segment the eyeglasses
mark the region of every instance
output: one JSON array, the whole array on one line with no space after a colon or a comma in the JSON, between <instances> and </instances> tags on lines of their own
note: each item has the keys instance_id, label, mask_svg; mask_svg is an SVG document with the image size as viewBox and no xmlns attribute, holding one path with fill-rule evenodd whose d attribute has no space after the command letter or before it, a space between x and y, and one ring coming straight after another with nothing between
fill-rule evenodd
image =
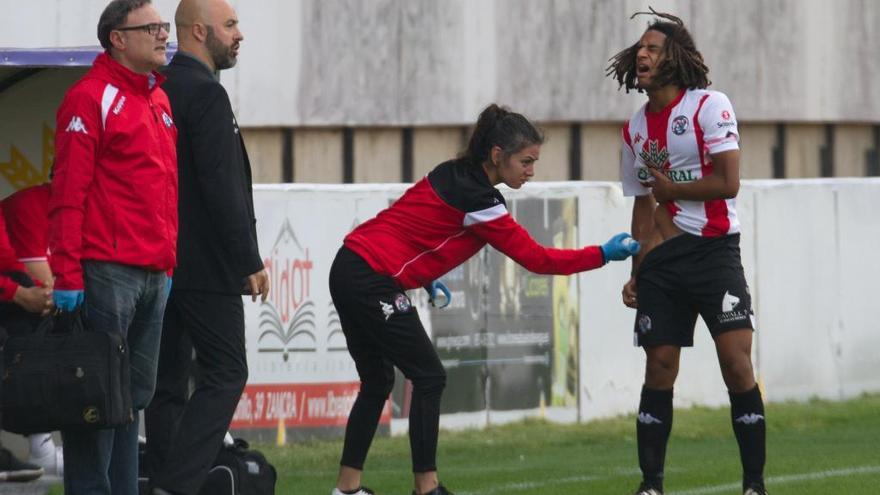
<instances>
[{"instance_id":1,"label":"eyeglasses","mask_svg":"<svg viewBox=\"0 0 880 495\"><path fill-rule=\"evenodd\" d=\"M131 31L138 30L146 32L152 36L159 36L160 30L164 30L166 33L170 33L170 22L162 22L160 23L152 23L134 26L122 27L114 29L117 31Z\"/></svg>"}]
</instances>

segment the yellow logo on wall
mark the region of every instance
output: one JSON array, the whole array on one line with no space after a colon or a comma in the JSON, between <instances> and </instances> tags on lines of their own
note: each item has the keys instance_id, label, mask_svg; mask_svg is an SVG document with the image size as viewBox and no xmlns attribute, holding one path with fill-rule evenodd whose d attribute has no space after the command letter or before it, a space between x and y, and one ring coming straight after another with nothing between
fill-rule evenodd
<instances>
[{"instance_id":1,"label":"yellow logo on wall","mask_svg":"<svg viewBox=\"0 0 880 495\"><path fill-rule=\"evenodd\" d=\"M49 173L54 160L55 151L54 140L54 129L43 123L42 136L42 162L40 168L31 163L27 156L14 145L10 146L10 159L6 162L0 162L0 173L13 188L17 190L47 182L49 177Z\"/></svg>"}]
</instances>

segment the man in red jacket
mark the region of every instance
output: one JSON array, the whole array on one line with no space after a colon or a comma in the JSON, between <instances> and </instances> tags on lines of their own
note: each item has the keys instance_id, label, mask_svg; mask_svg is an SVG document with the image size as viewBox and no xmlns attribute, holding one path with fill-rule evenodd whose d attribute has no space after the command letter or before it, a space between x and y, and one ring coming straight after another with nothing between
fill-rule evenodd
<instances>
[{"instance_id":1,"label":"man in red jacket","mask_svg":"<svg viewBox=\"0 0 880 495\"><path fill-rule=\"evenodd\" d=\"M97 431L63 431L65 494L137 494L138 412L148 404L154 392L163 313L170 286L170 273L175 264L177 232L177 203L176 130L167 96L160 87L164 78L155 70L165 63L169 27L148 0L113 0L104 10L98 24L98 40L107 51L97 57L91 70L68 91L56 115L56 161L49 208L50 265L55 278L54 302L59 309L70 311L82 305L87 325L94 331L117 332L127 338L131 359L131 393L134 420L127 426Z\"/></svg>"}]
</instances>

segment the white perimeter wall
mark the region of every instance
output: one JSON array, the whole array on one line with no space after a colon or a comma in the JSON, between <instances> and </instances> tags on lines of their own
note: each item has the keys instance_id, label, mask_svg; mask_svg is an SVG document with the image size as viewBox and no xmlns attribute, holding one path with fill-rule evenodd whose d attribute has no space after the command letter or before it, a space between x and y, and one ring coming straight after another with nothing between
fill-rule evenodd
<instances>
[{"instance_id":1,"label":"white perimeter wall","mask_svg":"<svg viewBox=\"0 0 880 495\"><path fill-rule=\"evenodd\" d=\"M873 253L880 245L880 224L870 206L880 193L880 180L800 180L796 181L745 181L738 197L738 211L743 224L742 245L743 264L754 300L758 327L754 349L755 366L766 397L769 401L802 400L814 397L841 399L880 389L880 339L873 290L880 275L880 265ZM581 286L581 418L586 419L633 411L638 402L644 367L644 352L631 346L633 311L621 306L619 292L630 268L622 263L584 276ZM727 404L728 400L708 331L700 320L694 348L683 351L681 369L675 392L676 406ZM630 201L624 201L616 184L588 184L583 189L580 220L586 240L601 237L628 225Z\"/></svg>"},{"instance_id":2,"label":"white perimeter wall","mask_svg":"<svg viewBox=\"0 0 880 495\"><path fill-rule=\"evenodd\" d=\"M755 365L768 401L805 400L814 397L841 399L867 392L880 392L880 331L875 303L880 267L875 253L880 245L880 224L873 209L880 194L880 179L821 179L777 181L744 181L738 199L738 210L743 227L741 248L746 275L753 296L758 325L754 349ZM633 412L638 402L644 367L643 351L632 346L633 311L620 303L620 291L630 269L629 261L580 275L580 420L585 420ZM597 244L617 232L629 229L631 202L615 183L531 183L522 191L504 191L507 197L579 197L579 232L581 244ZM279 212L261 212L279 193L308 197L312 215L325 217L312 227L352 225L352 213L330 207L350 201L360 222L403 191L403 185L349 186L257 186L257 218L277 216ZM675 392L676 407L727 404L727 396L708 331L700 320L696 333L695 347L683 351L681 369ZM484 413L444 418L444 426L459 426L500 422L541 412L497 413L493 419ZM275 226L260 230L261 246L265 252L278 235ZM326 282L315 272L313 291L326 291ZM546 411L549 418L570 421L576 416ZM299 229L296 236L326 238L325 234ZM320 256L333 255L339 244L329 245ZM249 341L258 330L248 328ZM346 218L332 218L337 210Z\"/></svg>"}]
</instances>

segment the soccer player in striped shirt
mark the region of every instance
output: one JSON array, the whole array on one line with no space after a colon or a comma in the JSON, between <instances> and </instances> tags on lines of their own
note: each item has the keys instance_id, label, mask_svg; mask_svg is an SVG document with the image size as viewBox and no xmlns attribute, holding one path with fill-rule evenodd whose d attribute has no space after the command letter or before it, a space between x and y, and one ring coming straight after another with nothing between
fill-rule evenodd
<instances>
[{"instance_id":1,"label":"soccer player in striped shirt","mask_svg":"<svg viewBox=\"0 0 880 495\"><path fill-rule=\"evenodd\" d=\"M622 292L624 304L637 310L634 328L635 343L645 350L647 361L637 423L638 456L643 479L636 495L662 495L665 453L673 416L672 397L682 347L692 346L697 313L703 318L714 340L722 375L729 392L733 429L739 446L743 472L743 494L764 495L763 470L765 459L765 428L763 400L755 380L751 358L753 319L751 300L742 266L739 246L740 230L734 202L739 189L739 135L733 107L725 94L709 90L708 69L681 19L651 10L655 17L638 42L614 56L607 72L623 87L647 93L648 101L623 127L620 171L624 194L635 197L632 218L632 234L644 247L640 255L633 258L633 271Z\"/></svg>"}]
</instances>

